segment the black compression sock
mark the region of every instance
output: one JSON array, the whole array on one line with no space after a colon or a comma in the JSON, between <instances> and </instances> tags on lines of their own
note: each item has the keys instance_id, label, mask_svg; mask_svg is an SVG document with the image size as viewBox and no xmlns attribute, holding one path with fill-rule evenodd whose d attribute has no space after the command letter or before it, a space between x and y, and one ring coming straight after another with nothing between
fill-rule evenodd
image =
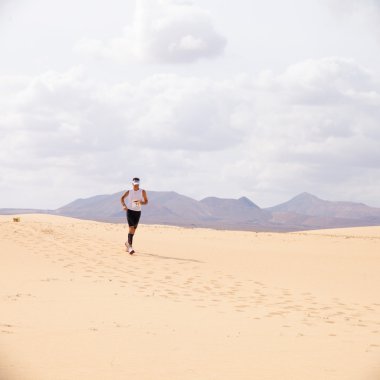
<instances>
[{"instance_id":1,"label":"black compression sock","mask_svg":"<svg viewBox=\"0 0 380 380\"><path fill-rule=\"evenodd\" d=\"M128 237L128 242L131 246L133 242L133 234L130 234L129 232Z\"/></svg>"}]
</instances>

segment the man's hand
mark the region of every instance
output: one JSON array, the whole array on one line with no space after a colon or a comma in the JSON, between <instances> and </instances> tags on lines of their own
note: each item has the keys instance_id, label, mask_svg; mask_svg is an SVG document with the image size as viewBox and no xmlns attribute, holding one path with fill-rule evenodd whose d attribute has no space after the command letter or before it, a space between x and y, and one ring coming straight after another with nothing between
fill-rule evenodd
<instances>
[{"instance_id":1,"label":"man's hand","mask_svg":"<svg viewBox=\"0 0 380 380\"><path fill-rule=\"evenodd\" d=\"M126 205L123 205L123 208L126 212L128 209Z\"/></svg>"}]
</instances>

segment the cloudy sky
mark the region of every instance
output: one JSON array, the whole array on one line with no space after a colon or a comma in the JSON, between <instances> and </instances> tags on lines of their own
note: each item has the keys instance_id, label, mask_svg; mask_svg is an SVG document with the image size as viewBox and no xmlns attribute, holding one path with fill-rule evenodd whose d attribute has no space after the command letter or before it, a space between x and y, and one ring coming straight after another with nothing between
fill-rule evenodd
<instances>
[{"instance_id":1,"label":"cloudy sky","mask_svg":"<svg viewBox=\"0 0 380 380\"><path fill-rule=\"evenodd\" d=\"M0 207L57 208L77 198L114 193L130 187L131 177L140 176L146 190L172 190L197 199L210 195L234 198L246 195L262 208L286 201L304 190L327 200L350 200L380 207L380 36L380 2L376 0L239 0L223 3L219 0L64 0L0 0Z\"/></svg>"}]
</instances>

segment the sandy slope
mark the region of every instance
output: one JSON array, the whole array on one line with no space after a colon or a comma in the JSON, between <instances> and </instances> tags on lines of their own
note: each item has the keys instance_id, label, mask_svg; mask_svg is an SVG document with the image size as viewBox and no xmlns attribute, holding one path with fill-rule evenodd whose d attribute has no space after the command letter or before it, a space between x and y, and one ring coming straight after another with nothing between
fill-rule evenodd
<instances>
[{"instance_id":1,"label":"sandy slope","mask_svg":"<svg viewBox=\"0 0 380 380\"><path fill-rule=\"evenodd\" d=\"M14 223L11 216L0 216L0 380L113 379L159 379L248 379L317 379L380 380L380 227L305 232L284 234L219 231L158 226L141 226L135 239L136 255L131 257L122 248L128 231L123 226L42 215L22 215L20 223Z\"/></svg>"}]
</instances>

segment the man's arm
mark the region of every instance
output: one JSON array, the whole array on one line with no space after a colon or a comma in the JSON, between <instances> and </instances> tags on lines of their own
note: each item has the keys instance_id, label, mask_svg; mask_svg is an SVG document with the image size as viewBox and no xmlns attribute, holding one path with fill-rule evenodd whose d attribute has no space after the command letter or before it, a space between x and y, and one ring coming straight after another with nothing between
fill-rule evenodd
<instances>
[{"instance_id":1,"label":"man's arm","mask_svg":"<svg viewBox=\"0 0 380 380\"><path fill-rule=\"evenodd\" d=\"M129 194L129 190L125 192L121 198L121 203L123 207L124 210L128 210L128 209L125 203L125 199Z\"/></svg>"},{"instance_id":2,"label":"man's arm","mask_svg":"<svg viewBox=\"0 0 380 380\"><path fill-rule=\"evenodd\" d=\"M142 190L143 201L142 199L141 204L144 205L148 204L148 200L147 195L145 190Z\"/></svg>"}]
</instances>

